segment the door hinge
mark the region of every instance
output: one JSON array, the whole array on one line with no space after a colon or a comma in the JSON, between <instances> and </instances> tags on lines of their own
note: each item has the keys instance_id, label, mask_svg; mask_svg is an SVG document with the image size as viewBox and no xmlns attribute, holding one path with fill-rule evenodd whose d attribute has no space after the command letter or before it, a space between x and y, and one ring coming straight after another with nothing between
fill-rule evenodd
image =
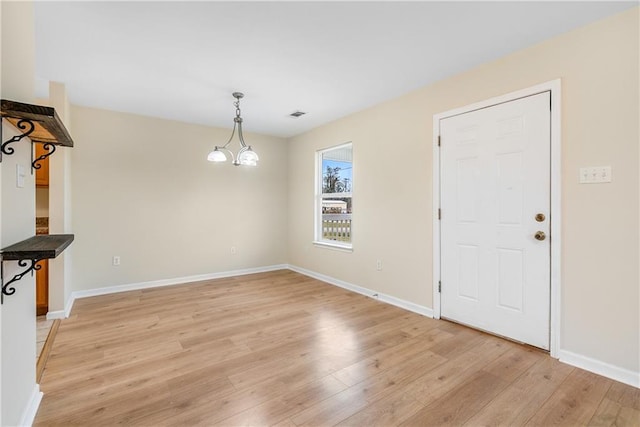
<instances>
[{"instance_id":1,"label":"door hinge","mask_svg":"<svg viewBox=\"0 0 640 427\"><path fill-rule=\"evenodd\" d=\"M441 281L439 281L438 286L438 292L441 293Z\"/></svg>"},{"instance_id":2,"label":"door hinge","mask_svg":"<svg viewBox=\"0 0 640 427\"><path fill-rule=\"evenodd\" d=\"M442 209L438 208L438 220L441 220L441 210Z\"/></svg>"},{"instance_id":3,"label":"door hinge","mask_svg":"<svg viewBox=\"0 0 640 427\"><path fill-rule=\"evenodd\" d=\"M438 135L437 145L440 147L441 145L441 137L442 136Z\"/></svg>"}]
</instances>

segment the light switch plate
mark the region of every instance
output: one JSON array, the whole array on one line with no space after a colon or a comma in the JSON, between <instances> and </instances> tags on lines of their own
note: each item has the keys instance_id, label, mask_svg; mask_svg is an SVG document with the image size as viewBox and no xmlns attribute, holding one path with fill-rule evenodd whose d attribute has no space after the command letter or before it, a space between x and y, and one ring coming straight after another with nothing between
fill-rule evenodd
<instances>
[{"instance_id":1,"label":"light switch plate","mask_svg":"<svg viewBox=\"0 0 640 427\"><path fill-rule=\"evenodd\" d=\"M611 166L599 166L597 167L586 167L580 168L579 183L584 184L607 183L612 182L612 177Z\"/></svg>"},{"instance_id":2,"label":"light switch plate","mask_svg":"<svg viewBox=\"0 0 640 427\"><path fill-rule=\"evenodd\" d=\"M17 188L23 188L25 185L25 175L26 177L25 169L23 165L17 164L16 167L16 184Z\"/></svg>"}]
</instances>

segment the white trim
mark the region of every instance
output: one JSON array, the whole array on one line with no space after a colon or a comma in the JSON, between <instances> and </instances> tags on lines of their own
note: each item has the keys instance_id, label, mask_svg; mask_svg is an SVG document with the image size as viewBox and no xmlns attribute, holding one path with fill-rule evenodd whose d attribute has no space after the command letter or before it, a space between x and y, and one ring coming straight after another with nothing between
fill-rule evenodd
<instances>
[{"instance_id":1,"label":"white trim","mask_svg":"<svg viewBox=\"0 0 640 427\"><path fill-rule=\"evenodd\" d=\"M432 263L433 267L432 288L432 295L434 319L440 319L441 315L441 305L440 290L438 286L441 279L441 240L440 219L437 214L440 208L440 146L438 145L440 133L440 123L441 115L434 115L433 120L432 174L433 176L432 180L433 184L432 189L432 231L433 237L432 246L433 258Z\"/></svg>"},{"instance_id":2,"label":"white trim","mask_svg":"<svg viewBox=\"0 0 640 427\"><path fill-rule=\"evenodd\" d=\"M69 318L72 307L75 301L73 293L66 301L64 310L52 311L48 312L46 316L47 320L62 319Z\"/></svg>"},{"instance_id":3,"label":"white trim","mask_svg":"<svg viewBox=\"0 0 640 427\"><path fill-rule=\"evenodd\" d=\"M47 312L46 317L47 320L62 319L69 317L66 314L66 310L59 310L57 311L51 311Z\"/></svg>"},{"instance_id":4,"label":"white trim","mask_svg":"<svg viewBox=\"0 0 640 427\"><path fill-rule=\"evenodd\" d=\"M293 271L316 279L338 287L370 297L377 299L385 303L428 317L433 318L433 312L430 308L423 306L385 294L381 293L375 291L316 272L292 265L289 265L288 268Z\"/></svg>"},{"instance_id":5,"label":"white trim","mask_svg":"<svg viewBox=\"0 0 640 427\"><path fill-rule=\"evenodd\" d=\"M433 312L434 318L439 319L441 314L441 301L437 284L441 278L440 224L437 213L440 206L440 151L438 145L439 128L440 120L457 115L545 92L551 92L551 216L551 238L550 295L550 355L557 358L560 347L561 311L561 183L561 80L557 79L527 88L434 115L433 120L433 194L432 198L433 208L433 280L432 284L433 292Z\"/></svg>"},{"instance_id":6,"label":"white trim","mask_svg":"<svg viewBox=\"0 0 640 427\"><path fill-rule=\"evenodd\" d=\"M350 145L352 145L352 141L348 141L348 142L341 143L337 145L317 150L316 153L322 154L326 152L343 149ZM353 153L352 156L352 160L351 160L353 163Z\"/></svg>"},{"instance_id":7,"label":"white trim","mask_svg":"<svg viewBox=\"0 0 640 427\"><path fill-rule=\"evenodd\" d=\"M75 297L72 295L70 295L66 303L65 302L64 318L68 318L70 315L73 305L75 301Z\"/></svg>"},{"instance_id":8,"label":"white trim","mask_svg":"<svg viewBox=\"0 0 640 427\"><path fill-rule=\"evenodd\" d=\"M30 426L33 424L43 396L43 393L40 391L39 384L34 384L34 387L28 403L24 410L20 419L19 426Z\"/></svg>"},{"instance_id":9,"label":"white trim","mask_svg":"<svg viewBox=\"0 0 640 427\"><path fill-rule=\"evenodd\" d=\"M70 300L72 300L69 310L75 299L104 295L122 292L168 286L187 283L214 279L225 278L250 274L274 271L288 268L287 264L280 264L269 266L251 268L222 272L180 277L175 278L127 284L72 292Z\"/></svg>"},{"instance_id":10,"label":"white trim","mask_svg":"<svg viewBox=\"0 0 640 427\"><path fill-rule=\"evenodd\" d=\"M314 241L311 243L315 246L344 252L353 252L353 248L352 245L346 245L335 243L330 243L327 241Z\"/></svg>"},{"instance_id":11,"label":"white trim","mask_svg":"<svg viewBox=\"0 0 640 427\"><path fill-rule=\"evenodd\" d=\"M550 248L551 253L550 286L550 356L557 358L560 347L561 315L561 259L561 243L562 235L561 231L562 213L561 205L562 201L562 191L561 134L561 80L557 79L546 84L551 92L551 187L550 191L551 201L551 210L550 235L552 236Z\"/></svg>"},{"instance_id":12,"label":"white trim","mask_svg":"<svg viewBox=\"0 0 640 427\"><path fill-rule=\"evenodd\" d=\"M636 372L610 364L565 350L559 350L558 353L559 360L564 363L580 368L635 387L640 389L640 372Z\"/></svg>"},{"instance_id":13,"label":"white trim","mask_svg":"<svg viewBox=\"0 0 640 427\"><path fill-rule=\"evenodd\" d=\"M350 192L346 192L328 193L320 193L320 197L321 196L323 200L329 198L351 198L353 197L352 192L351 190Z\"/></svg>"}]
</instances>

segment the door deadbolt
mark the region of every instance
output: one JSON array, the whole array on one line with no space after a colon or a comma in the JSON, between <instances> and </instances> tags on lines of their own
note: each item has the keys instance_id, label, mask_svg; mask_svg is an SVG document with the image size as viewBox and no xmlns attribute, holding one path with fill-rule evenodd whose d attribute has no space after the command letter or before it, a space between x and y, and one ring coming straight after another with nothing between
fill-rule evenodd
<instances>
[{"instance_id":1,"label":"door deadbolt","mask_svg":"<svg viewBox=\"0 0 640 427\"><path fill-rule=\"evenodd\" d=\"M541 241L545 240L546 238L546 234L542 231L537 231L534 236L535 239Z\"/></svg>"},{"instance_id":2,"label":"door deadbolt","mask_svg":"<svg viewBox=\"0 0 640 427\"><path fill-rule=\"evenodd\" d=\"M536 213L535 220L538 222L543 222L546 218L546 216L542 213L538 213L537 215Z\"/></svg>"}]
</instances>

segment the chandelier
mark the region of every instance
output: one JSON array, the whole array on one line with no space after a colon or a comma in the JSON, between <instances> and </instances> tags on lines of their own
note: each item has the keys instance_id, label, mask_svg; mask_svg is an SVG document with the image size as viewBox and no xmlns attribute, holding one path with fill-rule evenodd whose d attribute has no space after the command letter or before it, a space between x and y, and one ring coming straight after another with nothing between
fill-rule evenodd
<instances>
[{"instance_id":1,"label":"chandelier","mask_svg":"<svg viewBox=\"0 0 640 427\"><path fill-rule=\"evenodd\" d=\"M235 92L231 95L237 100L233 103L236 108L236 115L234 119L234 125L231 136L227 142L227 143L222 146L215 146L214 150L208 154L207 160L213 162L223 162L227 161L226 151L231 156L232 164L236 166L242 165L247 166L256 166L259 158L255 151L252 150L251 146L246 144L243 137L242 128L243 119L241 118L240 99L244 97L244 94L239 92ZM235 157L233 152L227 148L232 141L236 132L236 127L240 144L240 148Z\"/></svg>"}]
</instances>

